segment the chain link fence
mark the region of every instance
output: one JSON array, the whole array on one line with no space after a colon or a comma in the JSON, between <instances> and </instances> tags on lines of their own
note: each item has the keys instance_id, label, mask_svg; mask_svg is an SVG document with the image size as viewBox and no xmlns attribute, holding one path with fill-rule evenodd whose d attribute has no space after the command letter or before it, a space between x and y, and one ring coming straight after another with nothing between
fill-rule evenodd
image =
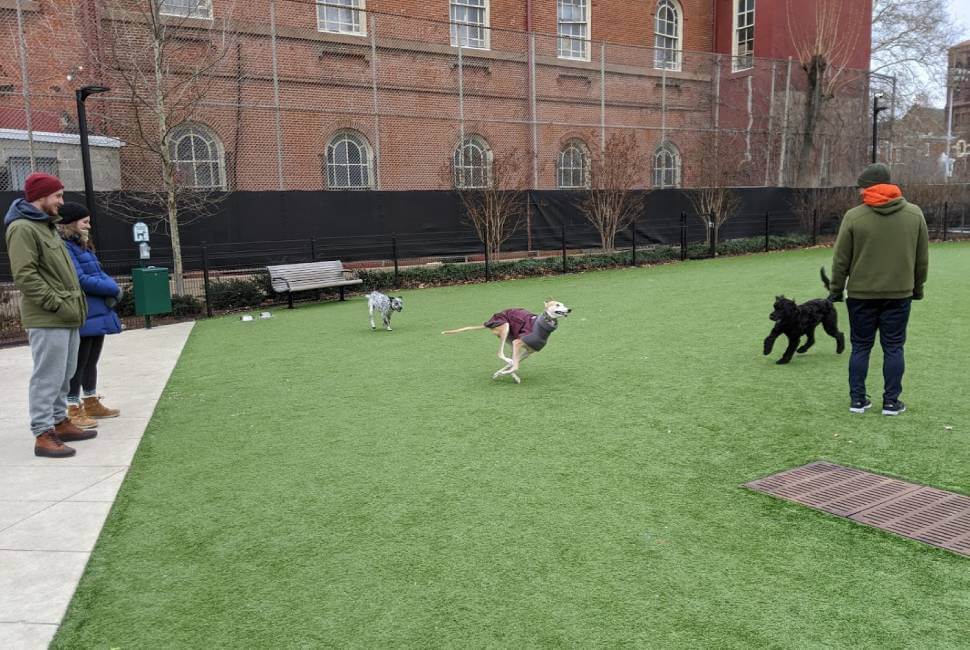
<instances>
[{"instance_id":1,"label":"chain link fence","mask_svg":"<svg viewBox=\"0 0 970 650\"><path fill-rule=\"evenodd\" d=\"M200 201L200 189L241 191L330 189L433 190L487 178L490 161L501 156L519 157L524 174L515 182L532 189L577 188L587 184L590 159L601 155L611 134L632 134L638 147L639 187L756 186L828 186L849 184L870 156L871 104L875 92L894 105L894 80L860 70L832 68L814 87L799 60L772 60L564 38L560 35L471 26L410 16L346 10L335 24L328 5L295 0L218 5L214 21L160 15L144 10L152 3L104 0L92 14L87 3L44 3L21 17L25 39L20 39L16 11L0 11L0 32L25 64L4 66L9 84L0 87L0 119L21 138L6 182L14 190L24 174L11 168L54 168L80 189L77 159L49 133L77 133L75 87L101 83L112 90L87 98L87 125L103 139L93 143L96 188L151 193L172 189L178 201ZM880 148L891 155L892 125L879 131ZM121 203L115 211L123 215L132 207ZM165 212L167 198L159 198L158 212ZM51 42L51 30L65 36Z\"/></svg>"}]
</instances>

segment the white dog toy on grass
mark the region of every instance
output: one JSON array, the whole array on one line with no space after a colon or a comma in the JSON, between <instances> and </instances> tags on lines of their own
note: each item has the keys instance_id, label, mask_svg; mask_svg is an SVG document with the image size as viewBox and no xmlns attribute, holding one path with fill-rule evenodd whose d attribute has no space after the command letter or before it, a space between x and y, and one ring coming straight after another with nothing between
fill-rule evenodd
<instances>
[{"instance_id":1,"label":"white dog toy on grass","mask_svg":"<svg viewBox=\"0 0 970 650\"><path fill-rule=\"evenodd\" d=\"M558 319L567 316L572 310L561 303L551 299L545 302L543 312L537 315L521 308L512 308L496 313L484 325L466 327L442 332L444 334L453 334L471 330L490 329L500 338L498 357L507 364L493 374L493 380L505 375L510 375L516 383L522 383L517 373L520 364L530 353L539 352L546 344L550 336L558 327ZM505 345L511 342L511 357L506 354Z\"/></svg>"}]
</instances>

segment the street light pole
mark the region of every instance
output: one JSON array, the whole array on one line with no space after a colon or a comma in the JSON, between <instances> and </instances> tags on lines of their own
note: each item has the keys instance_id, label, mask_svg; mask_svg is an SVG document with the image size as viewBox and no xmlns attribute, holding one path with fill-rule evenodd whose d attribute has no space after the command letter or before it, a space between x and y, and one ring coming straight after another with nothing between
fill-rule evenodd
<instances>
[{"instance_id":1,"label":"street light pole","mask_svg":"<svg viewBox=\"0 0 970 650\"><path fill-rule=\"evenodd\" d=\"M873 113L872 136L872 148L871 163L877 163L878 139L878 115L880 112L888 109L888 107L879 107L879 99L884 95L881 93L875 93L873 99Z\"/></svg>"},{"instance_id":2,"label":"street light pole","mask_svg":"<svg viewBox=\"0 0 970 650\"><path fill-rule=\"evenodd\" d=\"M103 86L86 86L76 90L76 102L78 119L81 153L86 204L90 215L95 218L95 205L87 126L85 100L90 95L109 91L111 89Z\"/></svg>"}]
</instances>

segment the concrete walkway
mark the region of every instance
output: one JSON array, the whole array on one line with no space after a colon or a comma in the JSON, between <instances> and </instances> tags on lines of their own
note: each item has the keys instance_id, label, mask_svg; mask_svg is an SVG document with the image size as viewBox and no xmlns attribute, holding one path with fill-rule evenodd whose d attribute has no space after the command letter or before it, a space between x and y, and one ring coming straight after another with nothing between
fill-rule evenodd
<instances>
[{"instance_id":1,"label":"concrete walkway","mask_svg":"<svg viewBox=\"0 0 970 650\"><path fill-rule=\"evenodd\" d=\"M0 648L34 649L47 647L60 624L142 436L194 323L185 323L144 330L132 330L106 339L99 371L99 392L108 406L121 409L121 417L99 421L97 439L72 444L77 450L76 456L66 459L35 458L27 413L27 388L32 366L28 347L0 349L0 392L3 408L0 418Z\"/></svg>"}]
</instances>

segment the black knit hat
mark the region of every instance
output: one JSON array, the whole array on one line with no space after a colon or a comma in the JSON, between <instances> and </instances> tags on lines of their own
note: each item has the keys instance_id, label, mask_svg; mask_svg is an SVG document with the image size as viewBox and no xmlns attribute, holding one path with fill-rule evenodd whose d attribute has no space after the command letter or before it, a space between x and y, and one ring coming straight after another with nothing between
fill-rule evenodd
<instances>
[{"instance_id":1,"label":"black knit hat","mask_svg":"<svg viewBox=\"0 0 970 650\"><path fill-rule=\"evenodd\" d=\"M90 216L90 213L84 205L72 202L65 202L60 208L58 213L61 218L59 222L61 225L69 224Z\"/></svg>"},{"instance_id":2,"label":"black knit hat","mask_svg":"<svg viewBox=\"0 0 970 650\"><path fill-rule=\"evenodd\" d=\"M857 180L857 187L862 188L867 188L874 185L881 184L886 184L891 182L891 177L889 168L885 164L879 163L875 163L866 167Z\"/></svg>"}]
</instances>

